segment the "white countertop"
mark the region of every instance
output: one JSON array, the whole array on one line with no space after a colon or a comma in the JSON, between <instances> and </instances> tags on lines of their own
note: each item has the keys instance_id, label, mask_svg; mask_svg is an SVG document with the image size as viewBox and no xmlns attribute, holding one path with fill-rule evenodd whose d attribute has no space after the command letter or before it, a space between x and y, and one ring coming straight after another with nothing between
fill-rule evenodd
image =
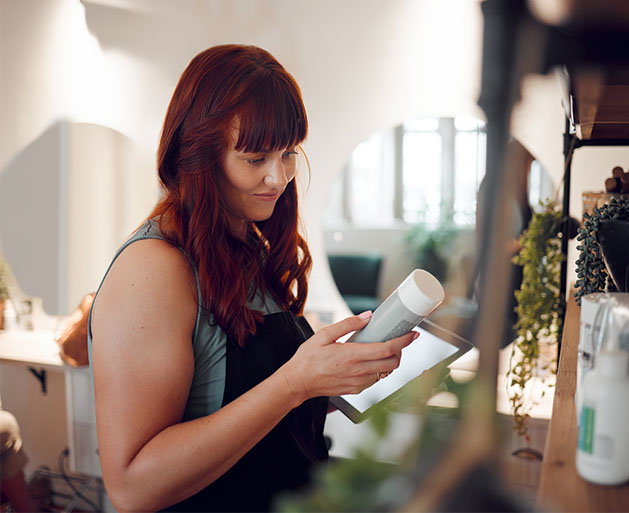
<instances>
[{"instance_id":1,"label":"white countertop","mask_svg":"<svg viewBox=\"0 0 629 513\"><path fill-rule=\"evenodd\" d=\"M54 331L42 330L34 331L14 330L8 331L2 330L0 333L0 361L16 362L58 368L69 367L62 360L59 355L59 349L54 337L55 337Z\"/></svg>"}]
</instances>

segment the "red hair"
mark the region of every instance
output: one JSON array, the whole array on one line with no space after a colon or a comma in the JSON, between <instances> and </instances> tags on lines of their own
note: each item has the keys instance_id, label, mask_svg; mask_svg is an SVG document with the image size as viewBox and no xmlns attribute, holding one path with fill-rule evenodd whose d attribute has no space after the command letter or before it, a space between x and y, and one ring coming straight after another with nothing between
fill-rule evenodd
<instances>
[{"instance_id":1,"label":"red hair","mask_svg":"<svg viewBox=\"0 0 629 513\"><path fill-rule=\"evenodd\" d=\"M303 310L307 294L307 279L312 263L306 241L298 234L298 199L295 180L291 181L277 202L272 216L266 221L249 223L249 242L241 241L230 232L224 201L217 184L221 168L221 158L228 149L229 122L238 116L240 128L236 149L248 152L275 151L299 145L307 136L307 118L299 87L293 78L268 51L253 46L222 45L207 49L193 58L177 84L166 114L158 151L158 169L163 195L150 217L156 217L160 230L167 240L184 249L197 267L203 307L226 333L242 346L248 335L255 333L256 323L262 319L262 313L248 308L247 303L257 288L271 295L283 308L299 315Z\"/></svg>"}]
</instances>

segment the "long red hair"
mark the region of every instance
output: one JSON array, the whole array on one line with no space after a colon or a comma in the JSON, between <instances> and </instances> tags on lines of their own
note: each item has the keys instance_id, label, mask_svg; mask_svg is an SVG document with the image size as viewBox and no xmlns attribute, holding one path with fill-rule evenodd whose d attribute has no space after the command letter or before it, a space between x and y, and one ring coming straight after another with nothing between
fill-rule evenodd
<instances>
[{"instance_id":1,"label":"long red hair","mask_svg":"<svg viewBox=\"0 0 629 513\"><path fill-rule=\"evenodd\" d=\"M262 313L248 308L247 303L257 288L272 296L283 308L298 314L302 314L307 294L307 279L312 263L307 244L298 232L298 198L295 180L291 181L277 202L272 216L266 221L249 223L249 241L241 241L230 233L224 201L217 183L221 168L221 159L228 147L229 122L238 115L240 128L236 149L248 152L275 151L299 145L307 136L307 117L298 85L273 56L261 48L241 45L222 45L207 49L193 58L178 82L166 114L158 151L158 169L163 195L150 217L157 218L158 226L166 239L183 248L197 267L203 307L228 335L242 345L248 335L256 332L256 322L261 320Z\"/></svg>"}]
</instances>

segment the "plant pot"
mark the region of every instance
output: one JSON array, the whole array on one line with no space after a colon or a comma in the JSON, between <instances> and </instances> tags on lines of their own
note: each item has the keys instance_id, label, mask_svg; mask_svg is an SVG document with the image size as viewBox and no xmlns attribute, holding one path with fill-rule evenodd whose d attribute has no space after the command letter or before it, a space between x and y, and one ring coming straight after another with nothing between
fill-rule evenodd
<instances>
[{"instance_id":1,"label":"plant pot","mask_svg":"<svg viewBox=\"0 0 629 513\"><path fill-rule=\"evenodd\" d=\"M609 219L600 220L597 234L597 238L606 267L619 292L628 292L629 284L629 220Z\"/></svg>"}]
</instances>

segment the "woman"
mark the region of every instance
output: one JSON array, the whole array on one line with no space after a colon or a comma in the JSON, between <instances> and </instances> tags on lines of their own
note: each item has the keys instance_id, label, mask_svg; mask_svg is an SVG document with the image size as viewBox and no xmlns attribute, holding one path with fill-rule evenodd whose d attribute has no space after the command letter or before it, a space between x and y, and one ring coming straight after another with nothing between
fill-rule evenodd
<instances>
[{"instance_id":1,"label":"woman","mask_svg":"<svg viewBox=\"0 0 629 513\"><path fill-rule=\"evenodd\" d=\"M89 348L94 380L99 451L105 486L118 511L151 511L168 508L179 511L260 511L270 508L275 494L305 486L311 466L328 457L322 434L328 396L358 392L398 366L402 348L415 337L411 334L380 344L339 344L335 340L368 324L370 311L313 332L302 317L311 260L307 245L297 231L296 159L307 132L307 118L297 83L267 51L251 46L227 45L207 49L192 60L177 84L166 116L158 153L158 170L164 196L144 224L119 251L104 279L91 310Z\"/></svg>"}]
</instances>

